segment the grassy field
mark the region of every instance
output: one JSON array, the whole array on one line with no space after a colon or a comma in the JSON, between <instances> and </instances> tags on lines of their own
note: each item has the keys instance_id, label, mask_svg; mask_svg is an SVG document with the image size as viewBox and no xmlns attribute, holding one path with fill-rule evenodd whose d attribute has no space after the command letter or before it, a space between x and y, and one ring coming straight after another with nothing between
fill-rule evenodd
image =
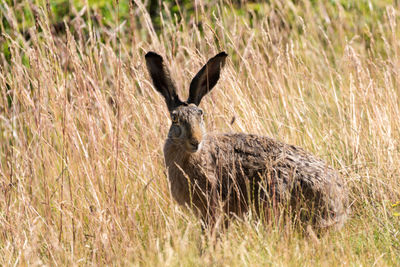
<instances>
[{"instance_id":1,"label":"grassy field","mask_svg":"<svg viewBox=\"0 0 400 267\"><path fill-rule=\"evenodd\" d=\"M387 1L296 1L272 0L267 4L249 3L233 4L229 1L196 1L197 6L166 8L154 19L140 0L115 2L111 5L100 1L70 1L69 15L59 14L61 1L2 1L0 5L0 253L0 265L106 265L169 266L338 266L400 266L400 255L400 190L400 3ZM231 227L216 239L202 232L199 220L189 211L177 205L170 194L163 159L162 147L170 124L168 111L161 96L153 89L143 56L150 50L163 54L182 96L186 98L190 81L207 59L220 51L226 51L229 56L218 85L200 104L206 113L206 127L211 132L246 132L265 135L300 146L326 160L344 176L350 190L352 214L342 230L327 232L316 241L284 224L261 223L250 217L233 221Z\"/></svg>"}]
</instances>

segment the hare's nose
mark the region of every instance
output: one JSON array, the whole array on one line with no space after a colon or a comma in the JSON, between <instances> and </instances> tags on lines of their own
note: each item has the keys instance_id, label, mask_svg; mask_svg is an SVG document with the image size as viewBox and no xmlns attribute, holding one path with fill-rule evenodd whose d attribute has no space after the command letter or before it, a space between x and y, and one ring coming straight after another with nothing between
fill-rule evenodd
<instances>
[{"instance_id":1,"label":"hare's nose","mask_svg":"<svg viewBox=\"0 0 400 267\"><path fill-rule=\"evenodd\" d=\"M190 143L195 149L198 149L199 143L199 141L197 140L191 140Z\"/></svg>"}]
</instances>

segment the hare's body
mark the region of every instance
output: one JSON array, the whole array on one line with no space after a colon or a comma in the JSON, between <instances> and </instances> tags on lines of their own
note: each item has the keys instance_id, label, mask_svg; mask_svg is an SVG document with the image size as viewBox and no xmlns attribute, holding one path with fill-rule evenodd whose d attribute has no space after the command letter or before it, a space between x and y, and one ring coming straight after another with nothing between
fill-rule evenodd
<instances>
[{"instance_id":1,"label":"hare's body","mask_svg":"<svg viewBox=\"0 0 400 267\"><path fill-rule=\"evenodd\" d=\"M218 135L205 135L201 149L194 153L187 153L167 140L164 149L165 158L172 195L179 204L194 207L203 218L214 215L210 208L217 205L216 200L223 205L224 212L230 215L234 214L239 216L247 212L252 205L258 213L268 214L268 210L274 206L290 206L293 210L306 207L313 210L314 216L313 220L318 226L323 227L333 225L338 226L342 225L347 213L346 209L348 202L343 182L337 172L328 166L321 160L297 147L285 144L270 138L255 135L239 134L222 134Z\"/></svg>"},{"instance_id":2,"label":"hare's body","mask_svg":"<svg viewBox=\"0 0 400 267\"><path fill-rule=\"evenodd\" d=\"M172 123L164 149L164 154L172 195L179 204L190 207L207 221L212 221L220 210L224 214L241 216L252 208L260 215L270 214L271 209L282 207L293 213L297 217L308 221L319 227L341 226L347 217L348 205L348 193L344 182L337 172L321 160L297 147L283 143L267 137L248 134L206 134L202 117L203 112L198 106L203 96L213 88L219 79L220 71L225 61L226 53L221 53L209 60L192 81L188 101L182 102L178 97L175 87L163 62L162 57L150 51L146 56L146 62L155 87L164 97L171 115Z\"/></svg>"}]
</instances>

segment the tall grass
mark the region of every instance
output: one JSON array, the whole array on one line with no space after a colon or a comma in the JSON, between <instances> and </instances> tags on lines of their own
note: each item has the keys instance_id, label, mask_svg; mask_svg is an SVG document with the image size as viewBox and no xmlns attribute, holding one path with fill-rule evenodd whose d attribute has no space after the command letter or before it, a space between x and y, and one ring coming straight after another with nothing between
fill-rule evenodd
<instances>
[{"instance_id":1,"label":"tall grass","mask_svg":"<svg viewBox=\"0 0 400 267\"><path fill-rule=\"evenodd\" d=\"M55 32L51 19L51 10L45 5L34 5L30 0L16 7L4 1L0 4L2 34L0 42L8 47L0 56L0 265L45 265L127 264L152 266L177 265L263 266L268 265L400 265L400 219L392 205L400 200L400 50L399 5L377 1L355 4L303 0L291 2L275 0L267 4L244 4L240 10L228 1L198 2L192 17L182 8L180 17L163 10L158 34L143 3L138 0L130 4L129 19L119 21L117 12L105 26L92 21L87 2L83 9L71 7L77 16L66 24L65 33ZM181 96L187 97L190 80L208 58L222 50L227 51L229 58L217 87L202 102L208 130L220 132L249 132L273 137L302 147L324 159L341 172L351 191L352 215L342 230L328 232L316 242L301 233L279 225L258 222L250 217L236 221L215 240L202 232L199 220L187 210L176 205L170 194L161 150L169 127L169 116L163 100L153 89L146 70L144 55L149 49L164 55ZM34 15L35 23L22 34L19 17L23 5Z\"/></svg>"}]
</instances>

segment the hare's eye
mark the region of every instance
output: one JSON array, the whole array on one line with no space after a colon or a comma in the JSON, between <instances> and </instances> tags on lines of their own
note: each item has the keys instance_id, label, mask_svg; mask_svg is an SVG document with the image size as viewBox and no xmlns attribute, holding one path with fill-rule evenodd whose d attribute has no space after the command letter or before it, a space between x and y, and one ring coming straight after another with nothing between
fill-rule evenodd
<instances>
[{"instance_id":1,"label":"hare's eye","mask_svg":"<svg viewBox=\"0 0 400 267\"><path fill-rule=\"evenodd\" d=\"M178 116L176 114L172 114L171 117L172 123L178 123Z\"/></svg>"},{"instance_id":2,"label":"hare's eye","mask_svg":"<svg viewBox=\"0 0 400 267\"><path fill-rule=\"evenodd\" d=\"M204 114L203 110L199 109L198 111L199 115L203 115Z\"/></svg>"}]
</instances>

